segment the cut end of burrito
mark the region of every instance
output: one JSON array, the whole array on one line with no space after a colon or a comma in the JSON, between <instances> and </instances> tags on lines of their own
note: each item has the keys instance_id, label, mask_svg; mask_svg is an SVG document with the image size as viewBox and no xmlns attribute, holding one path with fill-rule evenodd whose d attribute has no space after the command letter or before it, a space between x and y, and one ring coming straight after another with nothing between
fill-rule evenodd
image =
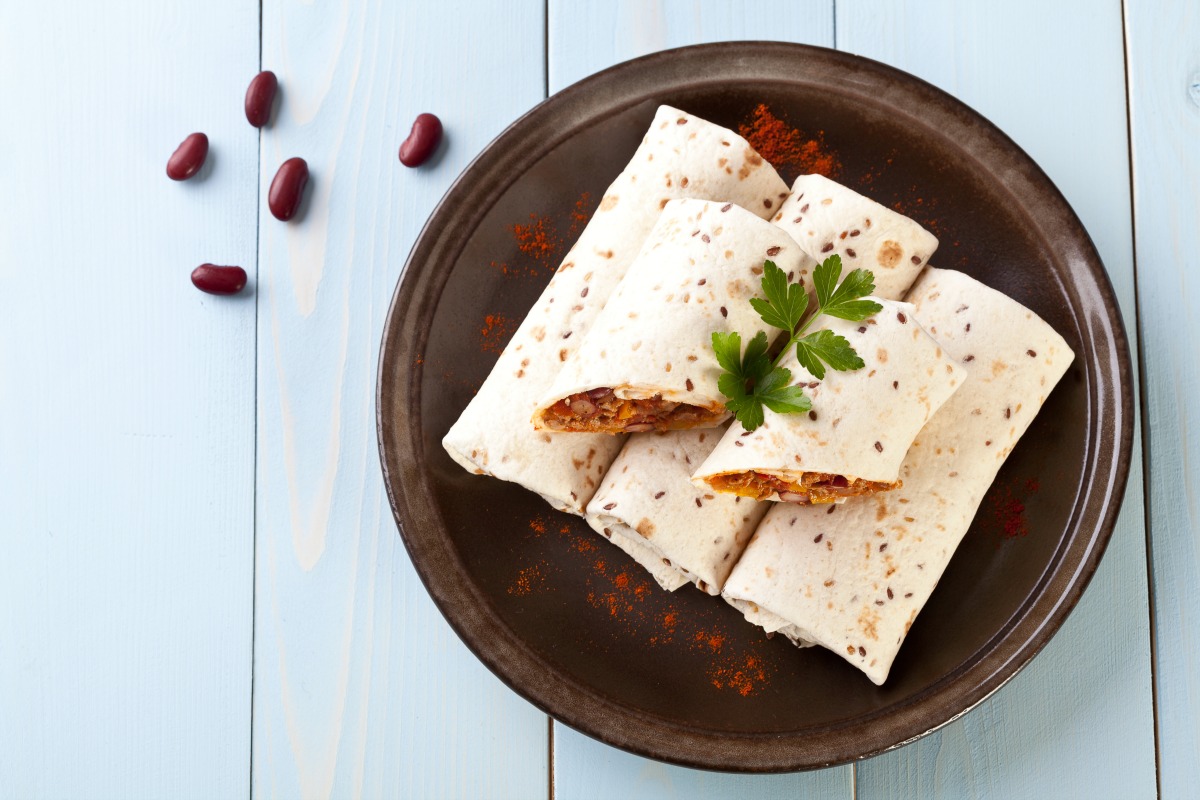
<instances>
[{"instance_id":1,"label":"cut end of burrito","mask_svg":"<svg viewBox=\"0 0 1200 800\"><path fill-rule=\"evenodd\" d=\"M770 472L748 470L706 476L701 480L716 492L729 493L758 500L770 500L801 505L839 503L851 497L864 496L892 490L901 486L901 481L888 482L867 480L855 477L818 472Z\"/></svg>"},{"instance_id":2,"label":"cut end of burrito","mask_svg":"<svg viewBox=\"0 0 1200 800\"><path fill-rule=\"evenodd\" d=\"M940 407L961 387L965 372L920 323L911 304L880 299L881 312L861 323L833 318L819 327L842 337L855 349L864 364L858 370L830 370L820 380L800 364L795 353L788 353L781 363L803 382L813 405L808 414L781 414L765 408L763 423L750 432L735 423L692 477L695 485L760 500L807 505L824 505L891 491L901 486L900 464L920 431Z\"/></svg>"},{"instance_id":3,"label":"cut end of burrito","mask_svg":"<svg viewBox=\"0 0 1200 800\"><path fill-rule=\"evenodd\" d=\"M561 432L624 433L682 430L713 427L720 424L728 415L723 405L718 403L702 406L668 400L660 393L639 397L626 390L615 390L609 387L597 388L572 394L535 413L533 422L536 428Z\"/></svg>"}]
</instances>

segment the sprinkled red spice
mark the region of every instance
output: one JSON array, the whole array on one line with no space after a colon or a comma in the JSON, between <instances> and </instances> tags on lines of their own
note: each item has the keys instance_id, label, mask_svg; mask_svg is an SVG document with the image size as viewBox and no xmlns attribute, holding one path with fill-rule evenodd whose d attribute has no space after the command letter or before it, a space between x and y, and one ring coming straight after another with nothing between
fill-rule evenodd
<instances>
[{"instance_id":1,"label":"sprinkled red spice","mask_svg":"<svg viewBox=\"0 0 1200 800\"><path fill-rule=\"evenodd\" d=\"M1018 497L1012 485L1002 486L991 500L991 511L997 534L1002 540L1009 540L1026 536L1029 532L1025 501L1029 495L1036 493L1039 489L1039 483L1035 477L1022 482L1026 498Z\"/></svg>"},{"instance_id":2,"label":"sprinkled red spice","mask_svg":"<svg viewBox=\"0 0 1200 800\"><path fill-rule=\"evenodd\" d=\"M804 133L774 114L766 104L758 104L752 113L750 121L739 125L738 131L762 157L778 170L792 169L807 174L815 173L830 177L838 176L842 169L842 164L824 142L823 131L814 138L807 138Z\"/></svg>"},{"instance_id":3,"label":"sprinkled red spice","mask_svg":"<svg viewBox=\"0 0 1200 800\"><path fill-rule=\"evenodd\" d=\"M694 642L709 649L714 652L719 652L725 641L725 634L715 631L707 631L701 630L696 632L693 638Z\"/></svg>"},{"instance_id":4,"label":"sprinkled red spice","mask_svg":"<svg viewBox=\"0 0 1200 800\"><path fill-rule=\"evenodd\" d=\"M731 688L743 696L749 696L760 686L767 681L766 662L759 655L745 654L737 658L725 659L721 663L713 664L705 674L716 689Z\"/></svg>"},{"instance_id":5,"label":"sprinkled red spice","mask_svg":"<svg viewBox=\"0 0 1200 800\"><path fill-rule=\"evenodd\" d=\"M482 351L497 353L502 352L511 334L515 329L512 319L499 314L489 314L484 317L484 322L480 329L480 347Z\"/></svg>"},{"instance_id":6,"label":"sprinkled red spice","mask_svg":"<svg viewBox=\"0 0 1200 800\"><path fill-rule=\"evenodd\" d=\"M510 228L522 253L543 262L554 260L561 250L561 240L554 228L552 221L548 218L534 214L529 214L529 224L513 224Z\"/></svg>"},{"instance_id":7,"label":"sprinkled red spice","mask_svg":"<svg viewBox=\"0 0 1200 800\"><path fill-rule=\"evenodd\" d=\"M631 640L648 646L685 648L705 657L704 678L715 690L736 692L744 697L752 694L769 681L769 670L761 654L765 639L744 643L736 640L734 627L742 627L724 616L730 611L715 599L711 609L680 611L671 596L660 591L646 573L623 558L613 561L601 554L581 563L588 576L584 579L583 599L604 618L611 621L613 639L627 645ZM568 588L578 597L579 585L576 577L569 586L554 586L565 580L570 571L560 572L550 562L543 560L520 569L507 594L516 597ZM567 544L566 553L588 554L600 548L596 537L579 533L572 524L558 521L547 515L538 515L528 521L531 537L541 538L555 530Z\"/></svg>"},{"instance_id":8,"label":"sprinkled red spice","mask_svg":"<svg viewBox=\"0 0 1200 800\"><path fill-rule=\"evenodd\" d=\"M520 570L514 583L508 587L507 593L516 596L525 596L530 594L536 589L541 588L544 583L544 577L538 564L534 564Z\"/></svg>"},{"instance_id":9,"label":"sprinkled red spice","mask_svg":"<svg viewBox=\"0 0 1200 800\"><path fill-rule=\"evenodd\" d=\"M570 223L567 238L572 241L578 233L585 227L590 218L592 211L592 206L590 193L585 192L580 195L569 215Z\"/></svg>"},{"instance_id":10,"label":"sprinkled red spice","mask_svg":"<svg viewBox=\"0 0 1200 800\"><path fill-rule=\"evenodd\" d=\"M514 265L506 262L492 262L491 266L507 276L525 276L544 275L546 269L556 269L565 250L563 241L572 242L587 223L591 214L590 193L584 192L578 199L565 219L567 232L565 238L561 232L562 228L552 217L531 213L527 223L512 224L508 228L520 252L535 262L533 266Z\"/></svg>"}]
</instances>

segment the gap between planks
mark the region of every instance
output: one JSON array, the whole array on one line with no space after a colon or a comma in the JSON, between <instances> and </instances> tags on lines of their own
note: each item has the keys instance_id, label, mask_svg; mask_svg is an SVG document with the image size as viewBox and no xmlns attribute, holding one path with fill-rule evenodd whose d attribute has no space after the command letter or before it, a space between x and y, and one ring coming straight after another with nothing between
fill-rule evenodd
<instances>
[{"instance_id":1,"label":"gap between planks","mask_svg":"<svg viewBox=\"0 0 1200 800\"><path fill-rule=\"evenodd\" d=\"M1142 481L1145 500L1143 508L1147 580L1151 685L1151 703L1154 741L1156 796L1162 798L1162 763L1158 706L1159 698L1157 680L1157 639L1155 623L1156 599L1153 569L1152 510L1150 499L1152 461L1151 437L1144 342L1138 274L1136 198L1137 188L1135 177L1135 151L1133 139L1131 68L1128 10L1128 0L1121 0L1122 50L1124 65L1128 167L1133 282L1138 384L1138 415L1142 437Z\"/></svg>"},{"instance_id":2,"label":"gap between planks","mask_svg":"<svg viewBox=\"0 0 1200 800\"><path fill-rule=\"evenodd\" d=\"M261 300L259 266L260 262L261 230L262 142L263 130L260 126L258 133L256 180L256 217L254 269L255 311L254 338L254 439L252 449L252 472L254 483L252 494L252 582L250 667L249 760L247 798L252 799L254 795L254 762L255 672L257 604L257 538L258 440L259 403L258 398L259 328ZM263 68L263 1L258 1L258 23L259 33L258 66L260 73Z\"/></svg>"},{"instance_id":3,"label":"gap between planks","mask_svg":"<svg viewBox=\"0 0 1200 800\"><path fill-rule=\"evenodd\" d=\"M555 719L547 713L547 788L549 800L555 800ZM543 100L548 99L549 95L549 63L550 55L549 51L550 37L550 0L544 0L543 5Z\"/></svg>"}]
</instances>

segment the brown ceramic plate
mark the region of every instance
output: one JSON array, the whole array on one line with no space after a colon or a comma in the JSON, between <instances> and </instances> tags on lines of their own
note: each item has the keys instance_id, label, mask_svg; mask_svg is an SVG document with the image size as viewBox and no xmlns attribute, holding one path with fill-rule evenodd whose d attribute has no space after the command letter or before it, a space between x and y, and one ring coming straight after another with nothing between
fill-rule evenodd
<instances>
[{"instance_id":1,"label":"brown ceramic plate","mask_svg":"<svg viewBox=\"0 0 1200 800\"><path fill-rule=\"evenodd\" d=\"M705 45L651 55L601 72L548 99L512 125L469 166L433 213L411 254L387 317L380 359L377 414L384 479L406 546L433 600L471 650L509 686L557 719L614 746L664 761L710 769L762 772L822 767L879 753L919 737L966 712L1004 684L1046 644L1083 593L1111 534L1128 473L1133 422L1128 348L1113 291L1093 245L1075 214L1038 166L999 130L962 103L910 75L859 57L812 47L757 42ZM769 641L724 603L687 587L671 595L653 586L635 564L575 518L552 511L539 497L512 484L466 473L445 454L439 442L487 375L503 342L534 302L557 262L544 266L519 250L510 227L539 214L569 240L572 210L585 191L595 200L627 162L661 102L736 129L761 102L790 122L821 129L826 147L841 163L838 179L918 219L942 239L934 264L965 271L1025 304L1051 323L1077 352L1077 360L1008 461L934 595L912 629L884 687L876 687L840 658L819 648L800 651L779 637Z\"/></svg>"}]
</instances>

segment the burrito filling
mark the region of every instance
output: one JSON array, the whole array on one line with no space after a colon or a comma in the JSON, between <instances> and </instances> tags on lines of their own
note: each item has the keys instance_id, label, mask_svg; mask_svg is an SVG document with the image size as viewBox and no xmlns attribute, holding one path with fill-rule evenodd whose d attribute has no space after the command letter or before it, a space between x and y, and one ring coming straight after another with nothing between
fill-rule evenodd
<instances>
[{"instance_id":1,"label":"burrito filling","mask_svg":"<svg viewBox=\"0 0 1200 800\"><path fill-rule=\"evenodd\" d=\"M647 398L618 398L610 388L602 387L585 392L576 393L558 401L542 413L540 421L545 428L555 431L625 433L692 429L698 427L714 427L724 419L727 413L721 404L711 408L664 400L660 393Z\"/></svg>"},{"instance_id":2,"label":"burrito filling","mask_svg":"<svg viewBox=\"0 0 1200 800\"><path fill-rule=\"evenodd\" d=\"M898 481L894 483L872 481L818 472L806 472L791 480L756 471L716 475L705 480L716 491L763 500L776 496L780 501L801 504L824 504L837 502L845 498L872 494L897 488L902 484Z\"/></svg>"}]
</instances>

